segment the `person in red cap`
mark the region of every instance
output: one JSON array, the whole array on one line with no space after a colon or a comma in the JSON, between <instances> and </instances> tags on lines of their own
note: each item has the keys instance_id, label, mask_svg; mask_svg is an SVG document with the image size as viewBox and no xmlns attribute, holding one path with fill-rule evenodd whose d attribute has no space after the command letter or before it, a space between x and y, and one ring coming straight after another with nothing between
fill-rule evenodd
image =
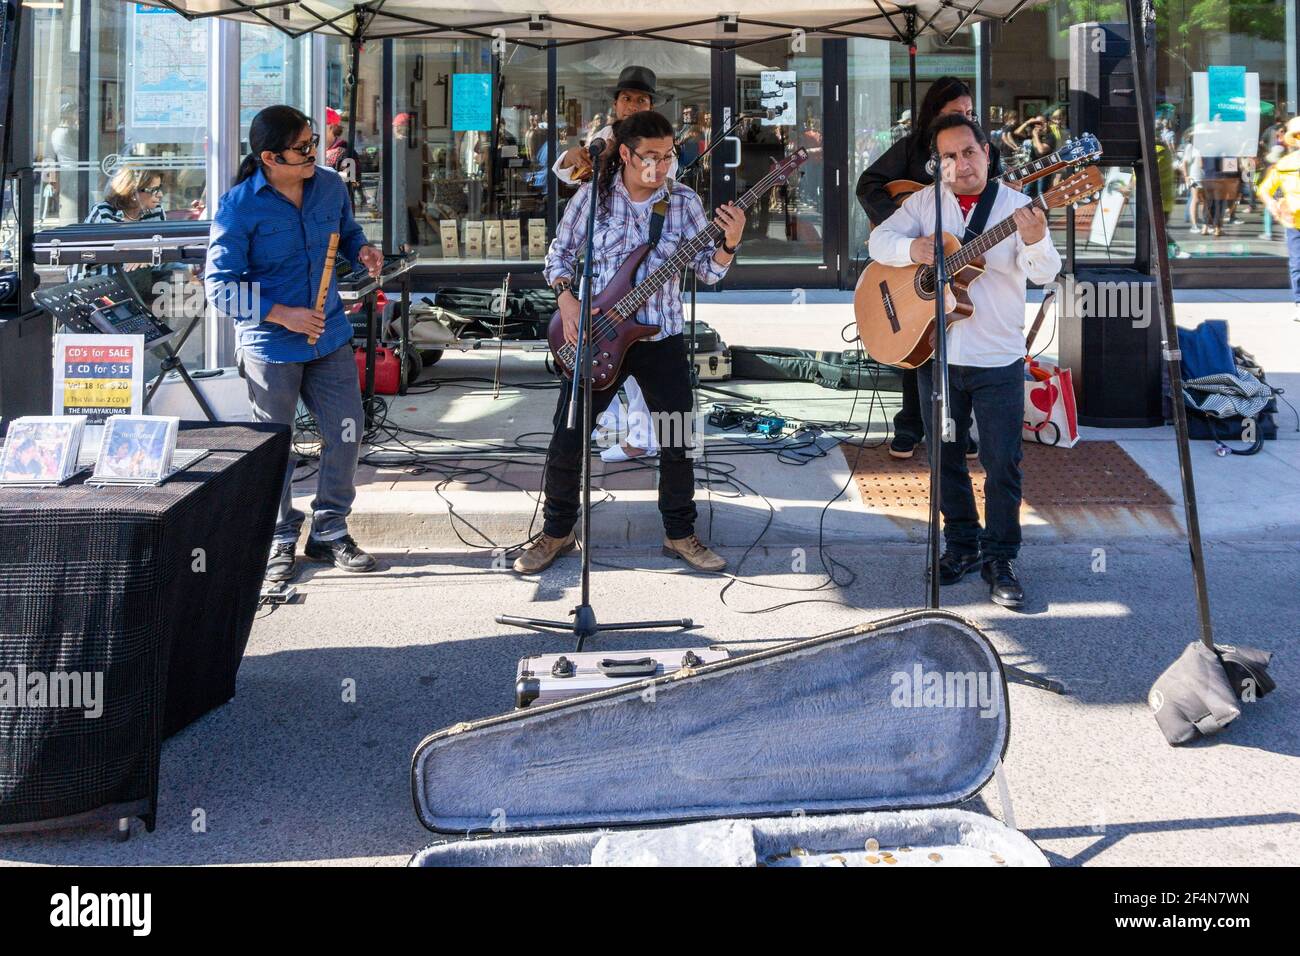
<instances>
[{"instance_id":1,"label":"person in red cap","mask_svg":"<svg viewBox=\"0 0 1300 956\"><path fill-rule=\"evenodd\" d=\"M337 170L347 151L348 143L343 137L343 127L340 113L331 107L326 109L326 146L325 153L326 165L331 168Z\"/></svg>"}]
</instances>

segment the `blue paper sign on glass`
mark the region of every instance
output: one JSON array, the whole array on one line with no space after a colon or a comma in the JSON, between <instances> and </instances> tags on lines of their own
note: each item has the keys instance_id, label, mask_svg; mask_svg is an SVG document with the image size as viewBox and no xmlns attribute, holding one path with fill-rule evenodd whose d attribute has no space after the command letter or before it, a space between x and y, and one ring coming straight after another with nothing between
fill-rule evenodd
<instances>
[{"instance_id":1,"label":"blue paper sign on glass","mask_svg":"<svg viewBox=\"0 0 1300 956\"><path fill-rule=\"evenodd\" d=\"M1209 105L1208 116L1211 121L1230 122L1246 122L1246 101L1245 66L1207 66L1207 81Z\"/></svg>"},{"instance_id":2,"label":"blue paper sign on glass","mask_svg":"<svg viewBox=\"0 0 1300 956\"><path fill-rule=\"evenodd\" d=\"M452 131L490 131L492 127L492 75L488 73L454 73L452 87Z\"/></svg>"}]
</instances>

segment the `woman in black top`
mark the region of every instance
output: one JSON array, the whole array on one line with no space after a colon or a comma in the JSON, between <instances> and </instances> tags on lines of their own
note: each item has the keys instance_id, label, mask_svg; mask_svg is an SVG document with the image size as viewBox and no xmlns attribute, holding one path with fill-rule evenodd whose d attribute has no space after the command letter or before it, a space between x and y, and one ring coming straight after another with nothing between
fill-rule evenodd
<instances>
[{"instance_id":1,"label":"woman in black top","mask_svg":"<svg viewBox=\"0 0 1300 956\"><path fill-rule=\"evenodd\" d=\"M957 77L945 76L935 81L925 95L911 133L894 144L863 172L857 184L856 195L873 226L879 225L898 208L885 187L894 180L912 180L924 186L933 183L933 177L925 170L930 158L929 128L939 116L958 112L977 122L971 89ZM902 407L894 420L894 435L888 450L892 457L903 459L911 458L924 432L915 370L906 370L903 375ZM989 177L1000 175L1002 166L998 152L992 151ZM967 449L967 457L974 457L977 451L973 439Z\"/></svg>"}]
</instances>

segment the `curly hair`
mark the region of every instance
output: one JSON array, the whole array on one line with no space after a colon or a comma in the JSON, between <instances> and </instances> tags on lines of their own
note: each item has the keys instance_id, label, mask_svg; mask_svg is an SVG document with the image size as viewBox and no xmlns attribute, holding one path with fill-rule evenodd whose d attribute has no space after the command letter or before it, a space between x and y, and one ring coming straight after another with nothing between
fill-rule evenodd
<instances>
[{"instance_id":1,"label":"curly hair","mask_svg":"<svg viewBox=\"0 0 1300 956\"><path fill-rule=\"evenodd\" d=\"M661 114L652 110L644 110L612 125L613 140L606 156L602 158L599 175L595 178L597 199L602 213L608 214L608 203L616 178L622 174L624 166L620 147L625 146L634 151L644 138L674 138L674 131L670 121Z\"/></svg>"}]
</instances>

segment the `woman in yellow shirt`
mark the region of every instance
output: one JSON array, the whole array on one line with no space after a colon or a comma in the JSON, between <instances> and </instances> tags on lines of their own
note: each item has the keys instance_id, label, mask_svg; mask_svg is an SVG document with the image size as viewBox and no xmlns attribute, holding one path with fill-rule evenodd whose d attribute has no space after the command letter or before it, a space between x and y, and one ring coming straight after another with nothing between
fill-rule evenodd
<instances>
[{"instance_id":1,"label":"woman in yellow shirt","mask_svg":"<svg viewBox=\"0 0 1300 956\"><path fill-rule=\"evenodd\" d=\"M1296 307L1294 320L1300 323L1300 116L1288 121L1282 139L1289 152L1270 168L1260 184L1259 193L1272 216L1284 226L1289 260L1291 286Z\"/></svg>"}]
</instances>

